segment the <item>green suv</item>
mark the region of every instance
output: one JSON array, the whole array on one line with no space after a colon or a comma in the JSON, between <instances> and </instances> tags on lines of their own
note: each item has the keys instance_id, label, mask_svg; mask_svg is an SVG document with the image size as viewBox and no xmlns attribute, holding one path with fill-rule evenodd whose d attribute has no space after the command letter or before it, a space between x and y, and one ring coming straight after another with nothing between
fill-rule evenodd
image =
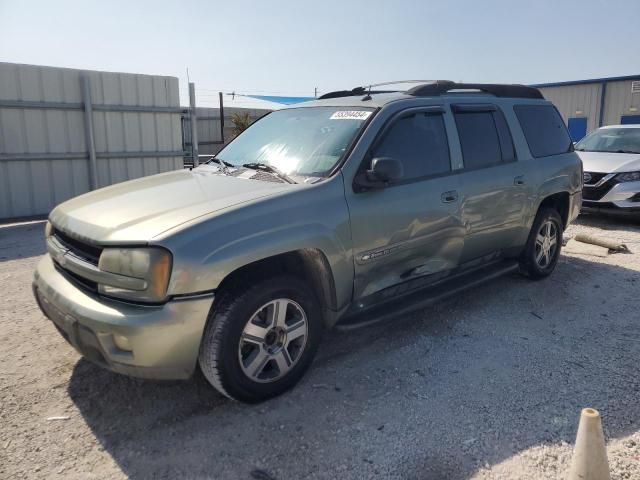
<instances>
[{"instance_id":1,"label":"green suv","mask_svg":"<svg viewBox=\"0 0 640 480\"><path fill-rule=\"evenodd\" d=\"M447 81L425 82L405 91L358 89L328 93L316 101L270 113L255 123L207 163L193 169L162 174L113 185L66 201L51 212L46 229L47 253L35 271L34 290L39 306L60 332L84 357L112 371L148 378L178 379L191 377L198 365L209 382L227 397L253 403L278 394L293 386L309 367L325 329L335 326L353 328L398 315L516 269L537 280L551 274L558 260L563 230L578 214L581 204L582 166L558 111L534 88L515 85L459 84Z\"/></svg>"}]
</instances>

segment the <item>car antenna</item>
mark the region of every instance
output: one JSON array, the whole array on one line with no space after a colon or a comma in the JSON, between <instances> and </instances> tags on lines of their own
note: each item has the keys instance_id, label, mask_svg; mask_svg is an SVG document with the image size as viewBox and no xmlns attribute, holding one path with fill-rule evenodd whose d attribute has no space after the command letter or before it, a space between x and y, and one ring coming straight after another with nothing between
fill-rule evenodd
<instances>
[{"instance_id":1,"label":"car antenna","mask_svg":"<svg viewBox=\"0 0 640 480\"><path fill-rule=\"evenodd\" d=\"M371 85L368 86L368 91L366 95L362 99L362 101L367 101L372 99L371 94Z\"/></svg>"}]
</instances>

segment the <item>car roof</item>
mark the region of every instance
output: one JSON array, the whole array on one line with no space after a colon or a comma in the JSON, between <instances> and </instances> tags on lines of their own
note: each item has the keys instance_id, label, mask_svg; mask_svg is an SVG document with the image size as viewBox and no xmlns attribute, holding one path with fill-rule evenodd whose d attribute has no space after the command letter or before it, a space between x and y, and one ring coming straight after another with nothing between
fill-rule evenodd
<instances>
[{"instance_id":1,"label":"car roof","mask_svg":"<svg viewBox=\"0 0 640 480\"><path fill-rule=\"evenodd\" d=\"M636 128L636 129L640 128L640 124L626 124L624 125L609 125L601 127L599 128L602 129L622 128L632 128L630 129Z\"/></svg>"},{"instance_id":2,"label":"car roof","mask_svg":"<svg viewBox=\"0 0 640 480\"><path fill-rule=\"evenodd\" d=\"M428 102L439 103L452 100L457 101L467 101L472 102L481 101L494 103L504 101L521 100L525 103L534 102L540 102L549 103L544 99L523 99L508 97L498 97L490 94L479 92L465 92L434 96L414 96L410 95L405 92L393 92L387 93L371 94L369 99L366 94L344 97L314 100L287 106L284 108L317 107L327 106L336 107L371 108L381 108L387 105L395 102L421 99Z\"/></svg>"}]
</instances>

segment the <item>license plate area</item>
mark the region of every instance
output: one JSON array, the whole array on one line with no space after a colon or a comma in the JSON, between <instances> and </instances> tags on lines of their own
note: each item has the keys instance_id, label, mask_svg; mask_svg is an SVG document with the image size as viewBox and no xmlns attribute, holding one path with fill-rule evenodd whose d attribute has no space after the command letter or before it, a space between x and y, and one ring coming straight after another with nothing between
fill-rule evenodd
<instances>
[{"instance_id":1,"label":"license plate area","mask_svg":"<svg viewBox=\"0 0 640 480\"><path fill-rule=\"evenodd\" d=\"M39 304L43 312L52 322L56 328L66 340L74 346L77 345L76 341L75 328L76 320L69 315L65 314L48 300L42 293L40 289L36 289L36 296Z\"/></svg>"}]
</instances>

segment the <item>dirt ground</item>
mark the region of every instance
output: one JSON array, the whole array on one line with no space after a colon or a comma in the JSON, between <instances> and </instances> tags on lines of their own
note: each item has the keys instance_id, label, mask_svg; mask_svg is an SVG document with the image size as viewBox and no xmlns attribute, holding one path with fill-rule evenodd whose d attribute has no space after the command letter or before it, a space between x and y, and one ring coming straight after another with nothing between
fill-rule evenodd
<instances>
[{"instance_id":1,"label":"dirt ground","mask_svg":"<svg viewBox=\"0 0 640 480\"><path fill-rule=\"evenodd\" d=\"M581 231L625 241L634 254L617 254L602 258L563 254L553 277L536 283L515 275L494 281L440 304L385 324L347 333L329 332L310 371L295 390L256 407L234 403L213 392L200 377L190 382L157 382L137 380L107 372L78 357L37 309L30 290L32 272L44 250L42 222L0 226L0 478L191 478L232 479L377 478L432 479L565 478L581 407L599 408L603 418L613 479L640 479L640 225L586 216L569 229L568 235Z\"/></svg>"}]
</instances>

